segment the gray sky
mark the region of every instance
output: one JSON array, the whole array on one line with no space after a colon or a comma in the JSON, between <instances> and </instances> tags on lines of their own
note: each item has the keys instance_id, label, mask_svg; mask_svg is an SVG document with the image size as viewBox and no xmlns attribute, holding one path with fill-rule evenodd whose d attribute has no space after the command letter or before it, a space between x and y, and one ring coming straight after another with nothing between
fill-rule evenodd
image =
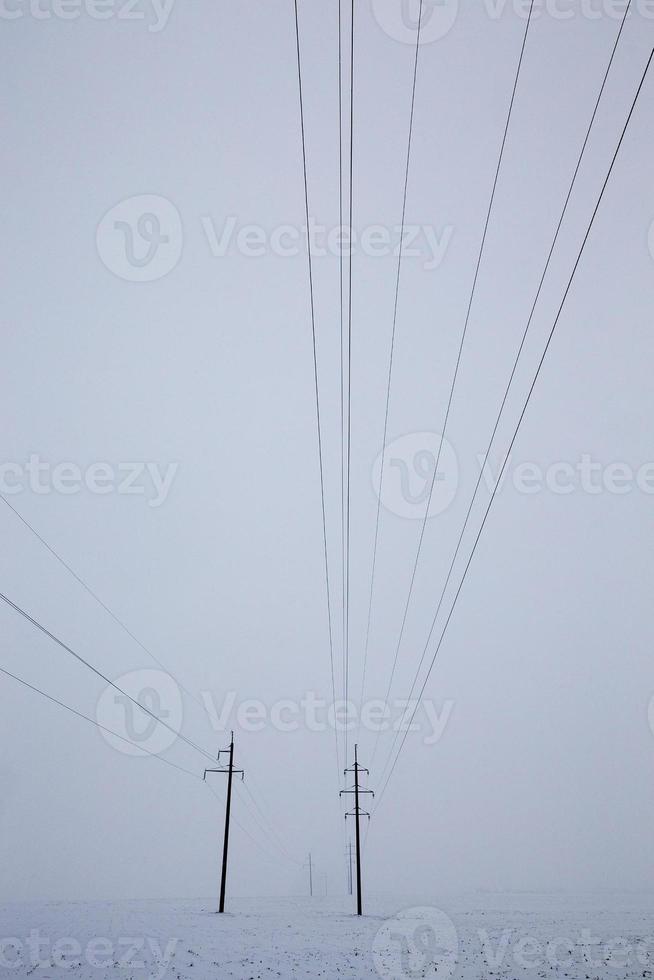
<instances>
[{"instance_id":1,"label":"gray sky","mask_svg":"<svg viewBox=\"0 0 654 980\"><path fill-rule=\"evenodd\" d=\"M304 225L293 5L178 0L169 11L143 1L129 20L121 0L100 21L72 3L75 19L39 18L29 4L6 1L0 27L3 66L4 289L1 462L21 469L32 454L49 464L175 464L172 485L161 500L147 480L144 494L20 490L10 501L190 691L263 703L331 697L306 255L282 256L267 242L257 258L232 241L225 255L213 255L208 230L255 225L266 232ZM651 495L634 485L630 493L523 493L512 476L521 464L625 463L635 471L651 461L654 260L647 243L654 210L651 186L654 77L645 87L495 504L425 695L450 717L437 745L411 734L369 836L366 858L370 888L642 887L654 859L651 698ZM0 895L3 899L208 895L216 890L222 808L203 784L150 758L132 758L108 745L98 731L0 677ZM484 452L615 37L621 4L595 2L561 20L550 3L532 25L448 432L460 469L453 503L429 524L392 697L406 698L477 477L476 454ZM403 260L388 438L411 467L418 434L441 429L524 27L514 5L462 1L451 30L421 46L406 223L429 228L446 247L437 264L420 234L421 254ZM380 225L398 238L414 58L391 0L356 3L354 223L359 232ZM376 511L373 468L380 450L397 259L358 252L353 259L351 631L352 688L359 697ZM260 734L237 729L237 746L255 791L298 863L309 849L334 890L344 888L344 839L331 730L282 732L268 723ZM493 458L494 468L510 438L654 39L654 19L634 1ZM112 678L155 666L0 502L0 589ZM300 2L311 215L329 229L338 225L337 4ZM340 671L339 259L316 255L314 270L336 659ZM382 512L367 696L385 696L421 522L403 517L392 484ZM105 684L3 607L1 665L93 717ZM168 225L171 271L148 283L111 248L127 241L113 223L136 216L139 202L100 222L116 204L142 195L163 197L181 217L181 230ZM268 861L236 827L230 887L239 894L298 892L306 883L298 865ZM227 741L196 703L184 696L184 734L214 752ZM239 790L234 815L259 842L265 840L249 798ZM201 774L206 760L178 740L164 757ZM391 739L384 734L370 785L377 788ZM375 737L361 733L361 762L370 762Z\"/></svg>"}]
</instances>

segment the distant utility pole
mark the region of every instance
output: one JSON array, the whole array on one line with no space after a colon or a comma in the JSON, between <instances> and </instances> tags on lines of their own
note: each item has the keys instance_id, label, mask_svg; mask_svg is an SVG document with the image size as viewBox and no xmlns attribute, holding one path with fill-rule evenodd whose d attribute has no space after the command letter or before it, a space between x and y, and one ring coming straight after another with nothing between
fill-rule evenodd
<instances>
[{"instance_id":1,"label":"distant utility pole","mask_svg":"<svg viewBox=\"0 0 654 980\"><path fill-rule=\"evenodd\" d=\"M365 794L375 796L371 790L361 788L359 784L359 773L365 773L369 775L369 771L359 766L358 761L358 746L355 744L355 760L353 768L344 770L346 774L354 772L354 788L350 790L344 790L338 795L354 795L355 799L354 812L346 813L345 817L353 816L355 820L356 857L357 881L357 915L362 916L362 885L361 862L360 816L366 816L370 820L370 814L360 809L359 800L360 795Z\"/></svg>"},{"instance_id":2,"label":"distant utility pole","mask_svg":"<svg viewBox=\"0 0 654 980\"><path fill-rule=\"evenodd\" d=\"M311 852L309 852L308 859L308 865L304 866L306 867L308 866L309 874L309 878L310 896L313 897L313 888L312 865L312 857Z\"/></svg>"},{"instance_id":3,"label":"distant utility pole","mask_svg":"<svg viewBox=\"0 0 654 980\"><path fill-rule=\"evenodd\" d=\"M227 766L216 769L205 769L203 778L206 782L207 773L222 773L228 775L223 851L219 913L224 913L225 907L225 900L227 869L229 837L233 773L239 773L244 780L244 770L234 770L234 735L232 731L230 745L228 749L219 750L217 761L220 762L221 755L229 754L229 762Z\"/></svg>"}]
</instances>

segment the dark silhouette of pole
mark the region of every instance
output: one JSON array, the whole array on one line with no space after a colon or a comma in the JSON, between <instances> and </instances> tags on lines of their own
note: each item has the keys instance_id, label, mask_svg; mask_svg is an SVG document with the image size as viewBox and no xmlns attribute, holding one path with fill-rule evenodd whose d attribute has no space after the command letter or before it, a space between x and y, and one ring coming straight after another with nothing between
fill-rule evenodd
<instances>
[{"instance_id":1,"label":"dark silhouette of pole","mask_svg":"<svg viewBox=\"0 0 654 980\"><path fill-rule=\"evenodd\" d=\"M312 859L311 852L309 852L308 861L309 877L310 893L310 897L313 897L312 874Z\"/></svg>"},{"instance_id":2,"label":"dark silhouette of pole","mask_svg":"<svg viewBox=\"0 0 654 980\"><path fill-rule=\"evenodd\" d=\"M356 851L357 900L357 915L362 916L362 894L360 836L359 802L358 761L357 753L359 748L355 745L355 829Z\"/></svg>"},{"instance_id":3,"label":"dark silhouette of pole","mask_svg":"<svg viewBox=\"0 0 654 980\"><path fill-rule=\"evenodd\" d=\"M226 773L228 777L223 847L221 881L219 908L219 913L224 913L225 907L226 884L228 861L229 833L230 827L231 805L233 774L237 772L244 778L243 770L234 770L234 735L232 731L229 749L219 750L217 762L222 754L229 754L229 766L218 769L209 769L204 771L204 779L206 780L207 773Z\"/></svg>"},{"instance_id":4,"label":"dark silhouette of pole","mask_svg":"<svg viewBox=\"0 0 654 980\"><path fill-rule=\"evenodd\" d=\"M346 813L345 817L353 816L355 821L356 865L357 889L357 915L362 916L362 878L361 855L360 816L365 816L370 820L370 814L361 810L359 802L360 795L366 794L374 797L374 793L370 790L361 788L359 782L359 773L365 773L369 775L369 771L358 764L358 746L355 744L355 760L353 768L345 770L345 774L354 772L354 788L350 790L343 790L339 795L355 795L355 805L353 813Z\"/></svg>"},{"instance_id":5,"label":"dark silhouette of pole","mask_svg":"<svg viewBox=\"0 0 654 980\"><path fill-rule=\"evenodd\" d=\"M233 774L233 759L234 743L233 732L229 750L229 764L225 822L221 882L219 913L224 913L226 883L228 859L229 832L230 828L231 802Z\"/></svg>"}]
</instances>

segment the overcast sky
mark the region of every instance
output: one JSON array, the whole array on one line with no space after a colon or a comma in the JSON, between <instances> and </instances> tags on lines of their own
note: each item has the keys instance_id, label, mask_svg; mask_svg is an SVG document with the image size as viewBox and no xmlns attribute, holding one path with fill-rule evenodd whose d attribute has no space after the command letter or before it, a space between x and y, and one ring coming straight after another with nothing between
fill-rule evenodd
<instances>
[{"instance_id":1,"label":"overcast sky","mask_svg":"<svg viewBox=\"0 0 654 980\"><path fill-rule=\"evenodd\" d=\"M2 493L195 699L182 692L184 735L213 753L229 741L202 706L259 701L266 725L256 733L231 716L247 784L284 841L271 843L247 790L237 790L230 887L236 894L297 893L307 886L303 862L309 850L333 892L345 888L345 834L332 730L327 723L281 732L274 719L280 700L331 699L307 267L293 3L202 0L98 6L7 0L2 8L3 166ZM366 874L371 890L649 886L654 855L654 736L647 721L652 679L653 410L654 194L652 189L654 76L648 77L496 500L425 693L432 711L407 741L366 843ZM523 4L450 1L429 14L420 51L406 217L418 251L403 260L388 431L393 448L381 518L366 698L385 697L419 535L425 463L443 420L525 25ZM193 897L217 892L222 806L200 779L208 759L181 741L145 742L198 779L149 757L134 758L91 726L0 675L0 898ZM429 520L391 700L407 697L500 403L619 26L623 3L542 6L532 24L449 423L443 510ZM359 703L376 512L375 462L381 451L414 50L393 0L356 0L353 224L358 234L381 225L376 255L359 245L352 260L351 693ZM634 0L494 451L493 470L508 444L654 40L652 12ZM0 500L0 589L112 679L159 668ZM333 230L339 224L337 3L299 0L311 211L317 224ZM342 696L339 257L315 254L314 272L337 695ZM3 604L0 666L123 733L132 714L99 679ZM576 472L571 492L555 493L551 483L591 458L595 493ZM382 735L369 784L378 789L392 737ZM370 765L376 735L360 734L360 762ZM159 692L176 723L176 688L164 683ZM211 783L222 800L225 777Z\"/></svg>"}]
</instances>

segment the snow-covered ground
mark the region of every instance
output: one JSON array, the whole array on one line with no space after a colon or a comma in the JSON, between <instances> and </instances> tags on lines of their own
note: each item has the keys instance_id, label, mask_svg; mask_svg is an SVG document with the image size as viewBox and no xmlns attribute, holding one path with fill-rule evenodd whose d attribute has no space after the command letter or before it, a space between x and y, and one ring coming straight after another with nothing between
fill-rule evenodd
<instances>
[{"instance_id":1,"label":"snow-covered ground","mask_svg":"<svg viewBox=\"0 0 654 980\"><path fill-rule=\"evenodd\" d=\"M521 978L592 980L648 978L654 976L654 895L620 893L597 896L476 893L464 896L368 897L365 918L354 917L350 898L230 899L228 915L217 916L213 901L78 903L29 903L0 906L0 974L13 977L56 978L67 974L80 980L138 980L142 977L173 980L294 978L371 978L410 980L423 977L493 980Z\"/></svg>"}]
</instances>

